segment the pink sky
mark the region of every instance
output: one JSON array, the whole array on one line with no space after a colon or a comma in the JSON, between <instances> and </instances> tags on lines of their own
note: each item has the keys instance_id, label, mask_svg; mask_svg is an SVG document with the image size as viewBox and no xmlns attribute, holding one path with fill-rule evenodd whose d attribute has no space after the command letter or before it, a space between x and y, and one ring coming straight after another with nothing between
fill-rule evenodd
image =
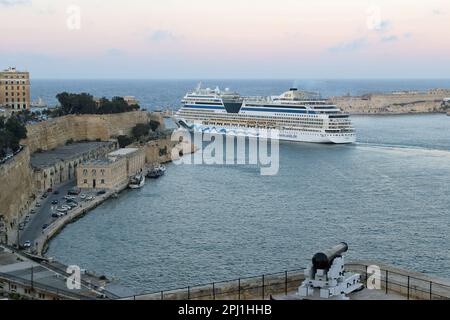
<instances>
[{"instance_id":1,"label":"pink sky","mask_svg":"<svg viewBox=\"0 0 450 320\"><path fill-rule=\"evenodd\" d=\"M219 0L130 0L126 1L112 0L0 0L0 20L7 29L2 34L0 49L0 68L10 65L33 72L34 77L83 78L231 78L236 77L253 78L315 78L384 77L397 78L420 77L450 77L450 2L443 0L381 1L285 0ZM66 11L73 4L80 9L80 29L67 27L74 16Z\"/></svg>"}]
</instances>

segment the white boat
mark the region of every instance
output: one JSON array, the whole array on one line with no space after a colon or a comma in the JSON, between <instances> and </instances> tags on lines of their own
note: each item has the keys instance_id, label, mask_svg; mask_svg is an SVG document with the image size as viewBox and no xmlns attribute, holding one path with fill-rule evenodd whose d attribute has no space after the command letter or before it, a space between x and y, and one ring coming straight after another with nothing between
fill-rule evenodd
<instances>
[{"instance_id":1,"label":"white boat","mask_svg":"<svg viewBox=\"0 0 450 320\"><path fill-rule=\"evenodd\" d=\"M152 179L156 179L164 175L166 171L166 167L162 165L157 165L150 169L147 174L147 177Z\"/></svg>"},{"instance_id":2,"label":"white boat","mask_svg":"<svg viewBox=\"0 0 450 320\"><path fill-rule=\"evenodd\" d=\"M241 97L238 93L230 92L227 88L224 92L217 88L213 90L208 88L203 90L199 84L195 91L187 94L182 101L184 105L174 116L178 126L188 129L194 132L215 133L238 136L259 137L263 138L270 137L275 131L277 139L292 141L322 143L354 143L356 139L356 134L348 114L343 112L335 105L315 93L306 92L293 88L279 96L261 97Z\"/></svg>"},{"instance_id":3,"label":"white boat","mask_svg":"<svg viewBox=\"0 0 450 320\"><path fill-rule=\"evenodd\" d=\"M144 186L145 182L145 175L141 174L137 174L130 179L129 188L134 189L142 188Z\"/></svg>"},{"instance_id":4,"label":"white boat","mask_svg":"<svg viewBox=\"0 0 450 320\"><path fill-rule=\"evenodd\" d=\"M39 97L37 101L33 101L31 104L31 107L36 108L43 108L47 107L47 105L45 101L40 97Z\"/></svg>"}]
</instances>

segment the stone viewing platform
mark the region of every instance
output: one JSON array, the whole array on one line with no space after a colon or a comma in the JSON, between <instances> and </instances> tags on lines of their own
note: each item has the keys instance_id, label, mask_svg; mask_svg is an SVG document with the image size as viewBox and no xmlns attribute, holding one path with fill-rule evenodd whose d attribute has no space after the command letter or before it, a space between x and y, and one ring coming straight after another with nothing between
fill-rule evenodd
<instances>
[{"instance_id":1,"label":"stone viewing platform","mask_svg":"<svg viewBox=\"0 0 450 320\"><path fill-rule=\"evenodd\" d=\"M81 271L80 288L69 289L67 285L68 278L71 274L67 273L67 266L53 260L38 257L17 251L13 248L4 245L0 245L0 296L8 296L14 299L21 298L43 300L84 300L107 299L115 299L120 297L106 289L110 286L115 287L114 283L104 277L100 277L86 271Z\"/></svg>"},{"instance_id":2,"label":"stone viewing platform","mask_svg":"<svg viewBox=\"0 0 450 320\"><path fill-rule=\"evenodd\" d=\"M300 300L296 293L301 284L305 280L304 269L297 269L283 272L223 281L170 290L161 291L122 298L122 300L268 300L272 299L279 300ZM365 288L349 295L350 300L450 300L450 281L409 271L373 261L355 261L344 265L347 271L360 273L362 282ZM367 279L371 276L367 272L368 267L374 265L380 267L381 274L380 281L380 289L367 290Z\"/></svg>"}]
</instances>

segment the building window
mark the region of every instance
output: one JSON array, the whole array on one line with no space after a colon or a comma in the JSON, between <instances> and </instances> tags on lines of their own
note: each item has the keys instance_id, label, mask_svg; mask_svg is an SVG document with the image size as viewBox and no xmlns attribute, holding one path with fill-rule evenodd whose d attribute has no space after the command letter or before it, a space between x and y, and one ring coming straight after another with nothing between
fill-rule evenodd
<instances>
[{"instance_id":1,"label":"building window","mask_svg":"<svg viewBox=\"0 0 450 320\"><path fill-rule=\"evenodd\" d=\"M105 184L105 180L103 179L101 179L101 184Z\"/></svg>"},{"instance_id":2,"label":"building window","mask_svg":"<svg viewBox=\"0 0 450 320\"><path fill-rule=\"evenodd\" d=\"M96 176L96 171L94 168L91 172L92 176Z\"/></svg>"},{"instance_id":3,"label":"building window","mask_svg":"<svg viewBox=\"0 0 450 320\"><path fill-rule=\"evenodd\" d=\"M105 171L103 168L101 171L101 175L104 176L105 176Z\"/></svg>"},{"instance_id":4,"label":"building window","mask_svg":"<svg viewBox=\"0 0 450 320\"><path fill-rule=\"evenodd\" d=\"M83 170L83 175L86 176L88 175L88 170L86 169Z\"/></svg>"},{"instance_id":5,"label":"building window","mask_svg":"<svg viewBox=\"0 0 450 320\"><path fill-rule=\"evenodd\" d=\"M87 184L88 182L88 180L86 179L84 179L84 184Z\"/></svg>"}]
</instances>

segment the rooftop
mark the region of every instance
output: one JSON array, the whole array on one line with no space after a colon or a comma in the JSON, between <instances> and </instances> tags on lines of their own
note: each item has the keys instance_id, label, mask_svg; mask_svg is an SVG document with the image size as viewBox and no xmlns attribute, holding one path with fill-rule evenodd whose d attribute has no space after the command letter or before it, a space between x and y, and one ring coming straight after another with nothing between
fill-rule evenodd
<instances>
[{"instance_id":1,"label":"rooftop","mask_svg":"<svg viewBox=\"0 0 450 320\"><path fill-rule=\"evenodd\" d=\"M31 166L38 168L43 168L51 166L60 161L70 160L82 154L90 152L95 150L101 147L111 144L111 142L80 142L63 146L49 151L45 151L40 153L34 153L31 157Z\"/></svg>"},{"instance_id":2,"label":"rooftop","mask_svg":"<svg viewBox=\"0 0 450 320\"><path fill-rule=\"evenodd\" d=\"M106 165L116 162L112 159L106 158L102 158L100 159L96 159L87 161L82 164L87 166L91 165Z\"/></svg>"},{"instance_id":3,"label":"rooftop","mask_svg":"<svg viewBox=\"0 0 450 320\"><path fill-rule=\"evenodd\" d=\"M108 156L114 157L117 156L124 156L136 152L140 150L137 148L122 148L108 154Z\"/></svg>"},{"instance_id":4,"label":"rooftop","mask_svg":"<svg viewBox=\"0 0 450 320\"><path fill-rule=\"evenodd\" d=\"M20 71L18 70L14 67L7 67L9 68L0 71L0 72L7 73L22 73L27 71Z\"/></svg>"}]
</instances>

